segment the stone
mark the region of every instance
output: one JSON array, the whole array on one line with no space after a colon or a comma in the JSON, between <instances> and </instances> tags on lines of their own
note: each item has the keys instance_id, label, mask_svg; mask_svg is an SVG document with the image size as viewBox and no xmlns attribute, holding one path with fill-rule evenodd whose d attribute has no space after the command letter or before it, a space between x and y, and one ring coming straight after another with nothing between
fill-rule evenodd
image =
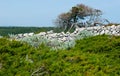
<instances>
[{"instance_id":1,"label":"stone","mask_svg":"<svg viewBox=\"0 0 120 76\"><path fill-rule=\"evenodd\" d=\"M115 28L117 26L113 25L112 24L111 28Z\"/></svg>"},{"instance_id":2,"label":"stone","mask_svg":"<svg viewBox=\"0 0 120 76\"><path fill-rule=\"evenodd\" d=\"M47 39L52 42L56 40L59 42L63 42L70 41L76 39L77 36L79 36L80 32L85 31L83 30L90 32L94 34L93 36L105 34L109 35L113 35L120 36L120 25L118 26L113 25L111 26L105 26L107 27L101 26L88 27L84 28L85 27L81 28L76 28L74 32L72 33L69 32L65 33L64 32L58 33L54 33L53 30L45 32L41 32L37 34L32 33L18 34L17 36L18 40L28 36L28 37L31 36L35 35L36 36L42 37L46 39Z\"/></svg>"},{"instance_id":3,"label":"stone","mask_svg":"<svg viewBox=\"0 0 120 76\"><path fill-rule=\"evenodd\" d=\"M109 34L109 30L105 30L105 34Z\"/></svg>"},{"instance_id":4,"label":"stone","mask_svg":"<svg viewBox=\"0 0 120 76\"><path fill-rule=\"evenodd\" d=\"M38 34L36 34L42 36L47 34L45 33L47 32L41 32Z\"/></svg>"},{"instance_id":5,"label":"stone","mask_svg":"<svg viewBox=\"0 0 120 76\"><path fill-rule=\"evenodd\" d=\"M47 34L52 34L53 32L53 30L49 30L51 31L47 31Z\"/></svg>"},{"instance_id":6,"label":"stone","mask_svg":"<svg viewBox=\"0 0 120 76\"><path fill-rule=\"evenodd\" d=\"M23 36L26 37L28 36L28 33L24 33Z\"/></svg>"},{"instance_id":7,"label":"stone","mask_svg":"<svg viewBox=\"0 0 120 76\"><path fill-rule=\"evenodd\" d=\"M105 31L103 29L100 33L100 35L105 34Z\"/></svg>"},{"instance_id":8,"label":"stone","mask_svg":"<svg viewBox=\"0 0 120 76\"><path fill-rule=\"evenodd\" d=\"M18 34L17 37L17 39L25 37L22 35L24 34Z\"/></svg>"},{"instance_id":9,"label":"stone","mask_svg":"<svg viewBox=\"0 0 120 76\"><path fill-rule=\"evenodd\" d=\"M34 33L30 33L27 35L32 36L34 35Z\"/></svg>"},{"instance_id":10,"label":"stone","mask_svg":"<svg viewBox=\"0 0 120 76\"><path fill-rule=\"evenodd\" d=\"M65 33L63 32L60 33L63 35L65 35Z\"/></svg>"},{"instance_id":11,"label":"stone","mask_svg":"<svg viewBox=\"0 0 120 76\"><path fill-rule=\"evenodd\" d=\"M114 30L112 33L114 35L118 33Z\"/></svg>"}]
</instances>

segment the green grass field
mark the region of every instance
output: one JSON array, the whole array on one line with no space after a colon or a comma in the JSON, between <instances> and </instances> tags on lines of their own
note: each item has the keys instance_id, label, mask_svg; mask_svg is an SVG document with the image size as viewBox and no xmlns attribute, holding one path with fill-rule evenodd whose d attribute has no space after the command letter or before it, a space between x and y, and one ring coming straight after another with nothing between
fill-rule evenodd
<instances>
[{"instance_id":1,"label":"green grass field","mask_svg":"<svg viewBox=\"0 0 120 76\"><path fill-rule=\"evenodd\" d=\"M16 41L11 41L7 39L3 38L0 39L0 76L120 76L120 37L114 36L100 35L102 36L98 36L87 38L85 38L81 40L77 40L76 43L75 47L71 48L68 50L60 50L54 51L50 50L49 51L50 47L48 47L43 44L41 45L37 48L32 47L25 43L23 43Z\"/></svg>"}]
</instances>

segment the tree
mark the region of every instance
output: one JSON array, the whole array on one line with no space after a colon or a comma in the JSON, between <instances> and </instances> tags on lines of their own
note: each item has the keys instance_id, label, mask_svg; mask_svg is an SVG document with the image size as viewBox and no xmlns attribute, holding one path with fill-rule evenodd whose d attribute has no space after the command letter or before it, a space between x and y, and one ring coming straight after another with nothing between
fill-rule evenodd
<instances>
[{"instance_id":1,"label":"tree","mask_svg":"<svg viewBox=\"0 0 120 76\"><path fill-rule=\"evenodd\" d=\"M71 13L67 12L69 13L64 13L60 14L56 20L55 24L60 27L66 28L63 30L69 29L70 28L72 23L71 20Z\"/></svg>"},{"instance_id":2,"label":"tree","mask_svg":"<svg viewBox=\"0 0 120 76\"><path fill-rule=\"evenodd\" d=\"M66 31L67 30L68 30L72 28L72 27L77 25L78 26L84 27L87 26L96 26L96 24L103 24L101 22L106 20L101 18L102 12L101 10L95 9L94 9L83 4L79 4L71 8L71 10L66 13L63 13L59 15L55 22L56 25L57 23L57 26L62 27L64 27Z\"/></svg>"}]
</instances>

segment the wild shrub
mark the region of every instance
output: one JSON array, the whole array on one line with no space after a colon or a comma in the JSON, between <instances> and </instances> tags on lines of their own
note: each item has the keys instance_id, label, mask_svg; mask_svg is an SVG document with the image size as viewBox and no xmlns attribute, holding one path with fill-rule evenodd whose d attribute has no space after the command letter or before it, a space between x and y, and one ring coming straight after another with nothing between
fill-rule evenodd
<instances>
[{"instance_id":1,"label":"wild shrub","mask_svg":"<svg viewBox=\"0 0 120 76\"><path fill-rule=\"evenodd\" d=\"M79 40L76 41L76 45L72 48L63 50L56 51L50 50L50 48L43 44L39 45L38 49L30 46L25 43L23 43L16 41L11 41L7 39L0 39L0 76L37 76L35 75L44 76L100 76L104 75L109 76L120 76L120 53L119 55L120 47L119 45L120 37L112 37L105 35L101 35L103 36L98 36L86 38Z\"/></svg>"},{"instance_id":2,"label":"wild shrub","mask_svg":"<svg viewBox=\"0 0 120 76\"><path fill-rule=\"evenodd\" d=\"M112 49L116 48L116 50L119 50L120 49L119 45L120 43L119 39L120 41L120 37L116 37L116 36L111 37L107 35L98 35L98 36L87 38L85 38L81 40L77 40L76 43L75 48L73 49L77 49L87 52L92 52L96 53L101 52L110 52L114 50Z\"/></svg>"}]
</instances>

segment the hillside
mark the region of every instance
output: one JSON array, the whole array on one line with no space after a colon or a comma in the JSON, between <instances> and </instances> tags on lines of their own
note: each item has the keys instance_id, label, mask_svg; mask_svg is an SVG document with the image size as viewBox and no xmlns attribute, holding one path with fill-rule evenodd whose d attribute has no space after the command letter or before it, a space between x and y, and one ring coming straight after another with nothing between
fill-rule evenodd
<instances>
[{"instance_id":1,"label":"hillside","mask_svg":"<svg viewBox=\"0 0 120 76\"><path fill-rule=\"evenodd\" d=\"M85 38L81 40L77 40L75 46L71 48L64 50L55 50L57 51L50 50L50 47L45 46L47 45L41 44L38 48L30 47L32 46L25 44L27 43L22 43L18 41L11 41L7 39L3 38L0 39L0 76L120 76L120 36L119 36L100 35L97 36Z\"/></svg>"}]
</instances>

